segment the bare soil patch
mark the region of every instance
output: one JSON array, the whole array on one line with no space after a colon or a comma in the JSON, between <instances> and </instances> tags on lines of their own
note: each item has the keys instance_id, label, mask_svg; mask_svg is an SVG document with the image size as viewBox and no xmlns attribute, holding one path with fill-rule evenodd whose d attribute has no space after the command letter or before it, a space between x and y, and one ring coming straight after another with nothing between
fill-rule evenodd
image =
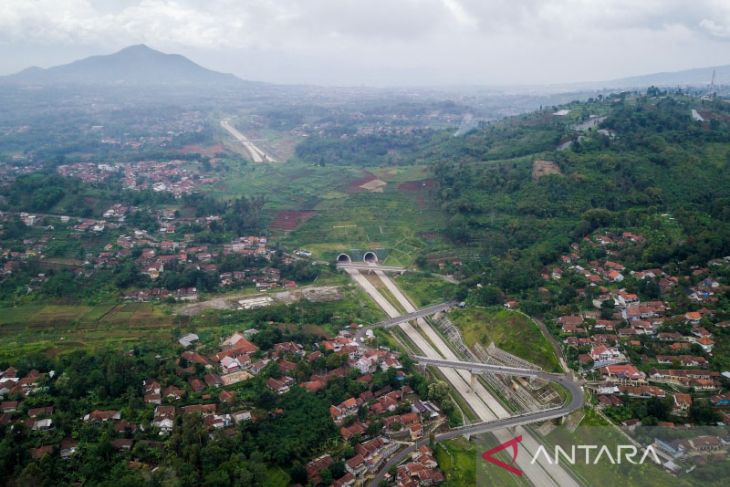
<instances>
[{"instance_id":1,"label":"bare soil patch","mask_svg":"<svg viewBox=\"0 0 730 487\"><path fill-rule=\"evenodd\" d=\"M555 162L546 160L538 160L533 161L532 174L532 180L536 181L541 177L553 174L557 175L561 175L562 173L559 167Z\"/></svg>"},{"instance_id":2,"label":"bare soil patch","mask_svg":"<svg viewBox=\"0 0 730 487\"><path fill-rule=\"evenodd\" d=\"M280 210L282 211L277 211L272 222L269 226L270 230L293 231L300 225L315 216L318 212L309 210L304 211L294 210Z\"/></svg>"}]
</instances>

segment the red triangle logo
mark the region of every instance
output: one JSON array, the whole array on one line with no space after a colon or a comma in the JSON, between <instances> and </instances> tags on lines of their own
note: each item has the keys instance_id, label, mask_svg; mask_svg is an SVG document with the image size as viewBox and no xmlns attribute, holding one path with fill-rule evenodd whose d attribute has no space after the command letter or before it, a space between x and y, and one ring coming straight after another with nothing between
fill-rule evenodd
<instances>
[{"instance_id":1,"label":"red triangle logo","mask_svg":"<svg viewBox=\"0 0 730 487\"><path fill-rule=\"evenodd\" d=\"M516 459L518 451L518 445L522 440L522 434L493 448L481 454L483 459L500 467L518 476L522 476L524 472L512 465ZM512 464L508 464L498 459L493 457L493 455L512 446Z\"/></svg>"}]
</instances>

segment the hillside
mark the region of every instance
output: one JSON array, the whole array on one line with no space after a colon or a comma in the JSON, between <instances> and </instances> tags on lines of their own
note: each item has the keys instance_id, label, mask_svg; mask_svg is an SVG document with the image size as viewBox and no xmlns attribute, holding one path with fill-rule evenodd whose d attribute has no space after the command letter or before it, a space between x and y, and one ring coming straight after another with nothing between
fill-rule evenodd
<instances>
[{"instance_id":1,"label":"hillside","mask_svg":"<svg viewBox=\"0 0 730 487\"><path fill-rule=\"evenodd\" d=\"M36 67L29 68L13 75L0 78L0 82L18 84L31 84L136 85L236 85L245 83L233 75L216 72L205 68L180 55L163 53L143 45L131 46L109 55L92 56L67 64L44 69Z\"/></svg>"},{"instance_id":2,"label":"hillside","mask_svg":"<svg viewBox=\"0 0 730 487\"><path fill-rule=\"evenodd\" d=\"M645 96L617 96L567 106L570 115L557 117L547 110L511 120L448 142L448 151L443 145L436 147L437 158L433 165L440 187L440 203L450 216L450 224L446 230L452 240L468 247L477 247L482 257L477 268L487 272L502 289L517 291L534 286L541 269L567 250L570 243L599 228L647 226L657 215L669 214L680 228L681 236L671 242L655 242L639 257L647 267L673 262L697 266L709 259L730 254L730 177L726 168L730 162L730 106L722 102L705 102L682 96L669 96L656 92ZM558 173L537 177L533 174L533 160L551 161ZM541 146L528 134L551 133L554 137L552 145L545 138ZM506 140L511 140L511 153L494 150ZM704 121L692 120L692 108L704 116ZM590 115L595 115L595 127L587 128Z\"/></svg>"}]
</instances>

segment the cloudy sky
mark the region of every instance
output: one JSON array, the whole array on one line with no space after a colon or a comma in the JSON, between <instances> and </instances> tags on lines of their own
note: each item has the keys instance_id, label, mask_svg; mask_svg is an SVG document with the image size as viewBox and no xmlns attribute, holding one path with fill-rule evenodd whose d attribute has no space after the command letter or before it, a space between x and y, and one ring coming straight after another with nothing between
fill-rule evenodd
<instances>
[{"instance_id":1,"label":"cloudy sky","mask_svg":"<svg viewBox=\"0 0 730 487\"><path fill-rule=\"evenodd\" d=\"M83 56L110 52L132 44L144 43L163 51L181 53L208 67L250 79L279 82L350 85L539 84L612 79L637 74L730 64L730 0L0 0L0 74L8 74L32 65L47 66L68 62Z\"/></svg>"}]
</instances>

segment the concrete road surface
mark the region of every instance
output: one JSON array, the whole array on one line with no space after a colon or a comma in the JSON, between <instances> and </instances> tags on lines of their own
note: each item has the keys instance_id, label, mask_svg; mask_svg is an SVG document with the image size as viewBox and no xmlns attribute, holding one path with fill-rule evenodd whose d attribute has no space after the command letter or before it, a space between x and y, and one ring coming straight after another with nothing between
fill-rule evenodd
<instances>
[{"instance_id":1,"label":"concrete road surface","mask_svg":"<svg viewBox=\"0 0 730 487\"><path fill-rule=\"evenodd\" d=\"M463 370L456 370L452 368L439 367L440 371L457 392L461 395L482 421L491 421L512 416L478 381L472 389L470 382L470 372ZM544 461L531 464L528 456L521 456L517 461L518 466L532 483L538 486L563 487L576 487L580 485L559 465L551 465ZM400 324L401 328L409 338L427 357L459 360L447 345L423 318L415 320L428 340L410 323ZM495 437L503 443L518 434L523 434L523 447L530 453L529 458L536 451L539 445L531 435L519 426L514 432L503 430L494 432ZM363 276L356 280L377 303L385 302L387 306L381 306L389 316L394 317L400 314ZM415 312L415 308L394 283L381 271L375 270L376 274L400 303L407 312ZM368 286L362 286L361 281L366 281Z\"/></svg>"}]
</instances>

